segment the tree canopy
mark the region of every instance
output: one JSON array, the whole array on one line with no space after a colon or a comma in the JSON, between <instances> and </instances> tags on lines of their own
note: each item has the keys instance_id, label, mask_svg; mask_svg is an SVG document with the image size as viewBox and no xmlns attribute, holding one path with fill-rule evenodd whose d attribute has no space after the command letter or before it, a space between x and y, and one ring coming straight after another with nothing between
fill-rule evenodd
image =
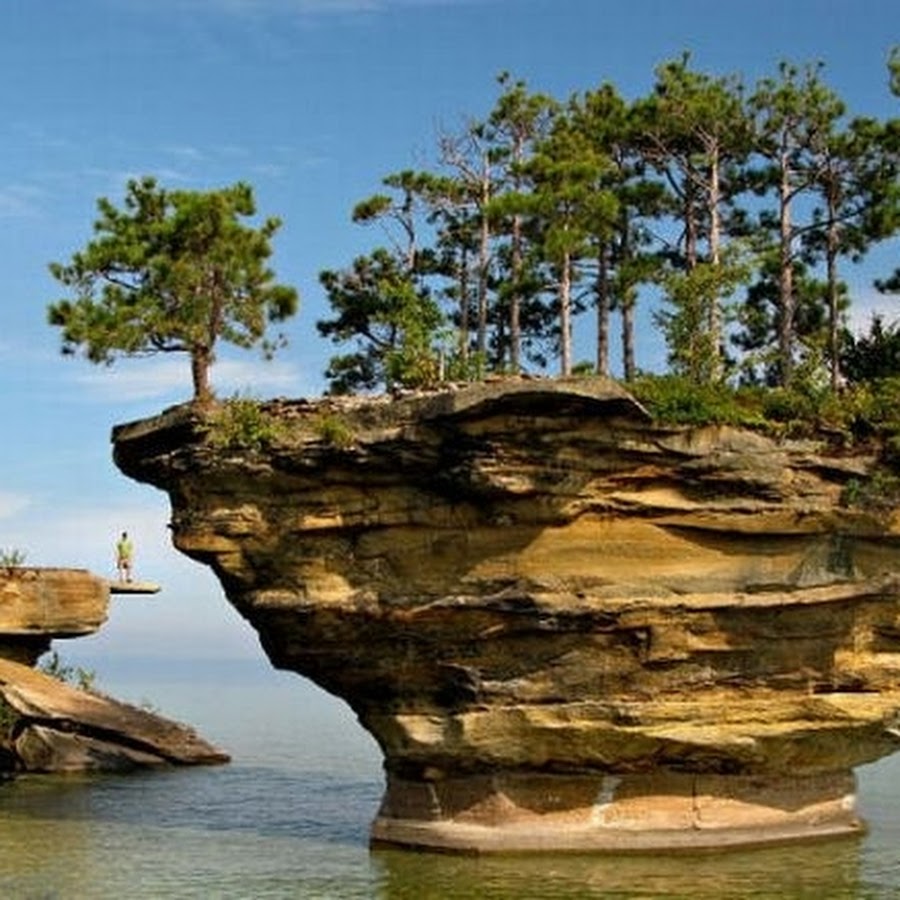
<instances>
[{"instance_id":1,"label":"tree canopy","mask_svg":"<svg viewBox=\"0 0 900 900\"><path fill-rule=\"evenodd\" d=\"M62 329L62 350L69 355L80 351L93 363L110 363L119 356L180 352L189 354L195 401L210 400L209 370L215 358L214 346L221 340L246 349L260 344L265 353L272 353L277 342L266 338L267 324L284 320L296 312L299 296L294 288L277 283L268 262L272 254L272 238L282 223L276 218L267 218L256 228L243 221L257 213L252 189L245 183L210 191L165 190L151 177L129 181L122 208L105 198L99 199L93 238L65 264L51 263L51 275L70 291L69 296L49 305L48 322Z\"/></svg>"},{"instance_id":2,"label":"tree canopy","mask_svg":"<svg viewBox=\"0 0 900 900\"><path fill-rule=\"evenodd\" d=\"M649 94L626 100L609 82L560 102L503 73L495 105L483 118L466 121L460 132L439 135L437 166L421 172L403 170L382 180L397 196L378 194L354 208L353 221L394 223L400 236L347 269L324 272L321 279L335 315L318 322L319 331L339 343L356 341L358 352L335 357L328 373L333 391L388 384L399 370L375 364L385 346L410 345L409 322L428 322L430 331L414 330L415 378L439 371L463 377L547 367L557 358L562 375L585 366L573 357L576 331L592 309L594 325L595 371L608 375L611 316L621 316L623 375L630 381L641 371L635 347L635 309L652 302L652 321L665 338L671 371L699 384L739 381L790 387L797 373L839 387L848 339L847 314L854 300L841 273L900 230L900 120L856 116L825 80L823 64L781 64L773 75L746 85L738 74L712 75L695 69L688 53L659 66ZM886 59L885 92L900 93L900 48ZM375 310L390 325L388 342L372 330ZM885 292L898 290L900 270L876 282ZM389 265L392 278L361 278ZM402 304L395 283L402 273L405 285Z\"/></svg>"}]
</instances>

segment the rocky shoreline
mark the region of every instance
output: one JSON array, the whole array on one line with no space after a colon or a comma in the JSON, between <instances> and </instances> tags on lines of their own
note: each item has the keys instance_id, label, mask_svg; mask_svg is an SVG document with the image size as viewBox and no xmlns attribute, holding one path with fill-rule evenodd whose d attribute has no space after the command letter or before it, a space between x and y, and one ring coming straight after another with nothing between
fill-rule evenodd
<instances>
[{"instance_id":1,"label":"rocky shoreline","mask_svg":"<svg viewBox=\"0 0 900 900\"><path fill-rule=\"evenodd\" d=\"M141 768L175 765L220 764L228 761L228 755L200 738L192 728L94 691L76 687L33 667L55 639L72 638L94 633L106 621L109 602L109 583L85 570L8 567L0 571L0 773L6 776L28 773L123 772Z\"/></svg>"}]
</instances>

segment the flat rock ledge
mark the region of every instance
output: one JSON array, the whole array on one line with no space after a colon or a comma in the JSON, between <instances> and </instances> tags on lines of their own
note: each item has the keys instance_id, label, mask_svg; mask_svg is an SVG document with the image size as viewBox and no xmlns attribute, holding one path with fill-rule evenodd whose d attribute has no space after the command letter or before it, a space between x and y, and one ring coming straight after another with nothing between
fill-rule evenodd
<instances>
[{"instance_id":1,"label":"flat rock ledge","mask_svg":"<svg viewBox=\"0 0 900 900\"><path fill-rule=\"evenodd\" d=\"M7 728L4 767L10 773L124 772L140 768L180 765L218 764L228 762L228 755L203 740L189 727L97 693L82 691L28 666L9 660L0 659L0 695L4 708L4 723Z\"/></svg>"},{"instance_id":2,"label":"flat rock ledge","mask_svg":"<svg viewBox=\"0 0 900 900\"><path fill-rule=\"evenodd\" d=\"M467 852L550 850L645 851L737 846L857 834L862 829L854 804L854 768L900 750L900 517L895 509L848 506L844 499L869 480L878 455L820 440L792 441L726 427L678 428L659 425L619 386L605 379L503 381L436 393L392 398L272 401L261 411L275 423L269 443L242 447L215 440L207 421L187 406L113 430L114 459L124 473L169 493L175 547L213 568L234 608L255 628L273 665L305 675L349 704L385 754L386 791L372 830L372 844Z\"/></svg>"}]
</instances>

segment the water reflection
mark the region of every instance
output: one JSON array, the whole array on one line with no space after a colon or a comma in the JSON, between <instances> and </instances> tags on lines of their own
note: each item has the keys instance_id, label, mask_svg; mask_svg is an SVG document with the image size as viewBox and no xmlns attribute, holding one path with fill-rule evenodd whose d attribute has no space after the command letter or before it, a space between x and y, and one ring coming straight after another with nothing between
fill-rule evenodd
<instances>
[{"instance_id":1,"label":"water reflection","mask_svg":"<svg viewBox=\"0 0 900 900\"><path fill-rule=\"evenodd\" d=\"M596 856L565 855L465 857L383 850L373 854L373 865L380 876L381 900L420 900L479 897L487 900L577 898L691 898L714 898L718 900L810 898L840 900L867 896L860 883L860 840L851 838L811 844L793 845L736 852L668 855Z\"/></svg>"}]
</instances>

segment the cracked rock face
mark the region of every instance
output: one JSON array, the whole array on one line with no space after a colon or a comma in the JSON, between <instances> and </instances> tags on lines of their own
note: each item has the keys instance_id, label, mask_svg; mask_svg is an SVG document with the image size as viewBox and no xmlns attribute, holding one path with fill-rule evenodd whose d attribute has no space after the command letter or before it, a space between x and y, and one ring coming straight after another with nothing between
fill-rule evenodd
<instances>
[{"instance_id":1,"label":"cracked rock face","mask_svg":"<svg viewBox=\"0 0 900 900\"><path fill-rule=\"evenodd\" d=\"M114 431L115 460L124 473L169 492L175 546L214 568L231 603L253 624L273 665L301 673L348 702L384 751L388 790L372 833L375 842L464 850L645 848L753 843L855 831L852 769L900 747L900 597L897 576L898 525L892 516L841 507L841 492L850 479L864 479L874 460L812 442L783 442L731 428L675 429L653 425L637 403L610 381L510 381L400 399L274 402L265 411L279 423L276 438L265 449L230 449L186 406Z\"/></svg>"}]
</instances>

